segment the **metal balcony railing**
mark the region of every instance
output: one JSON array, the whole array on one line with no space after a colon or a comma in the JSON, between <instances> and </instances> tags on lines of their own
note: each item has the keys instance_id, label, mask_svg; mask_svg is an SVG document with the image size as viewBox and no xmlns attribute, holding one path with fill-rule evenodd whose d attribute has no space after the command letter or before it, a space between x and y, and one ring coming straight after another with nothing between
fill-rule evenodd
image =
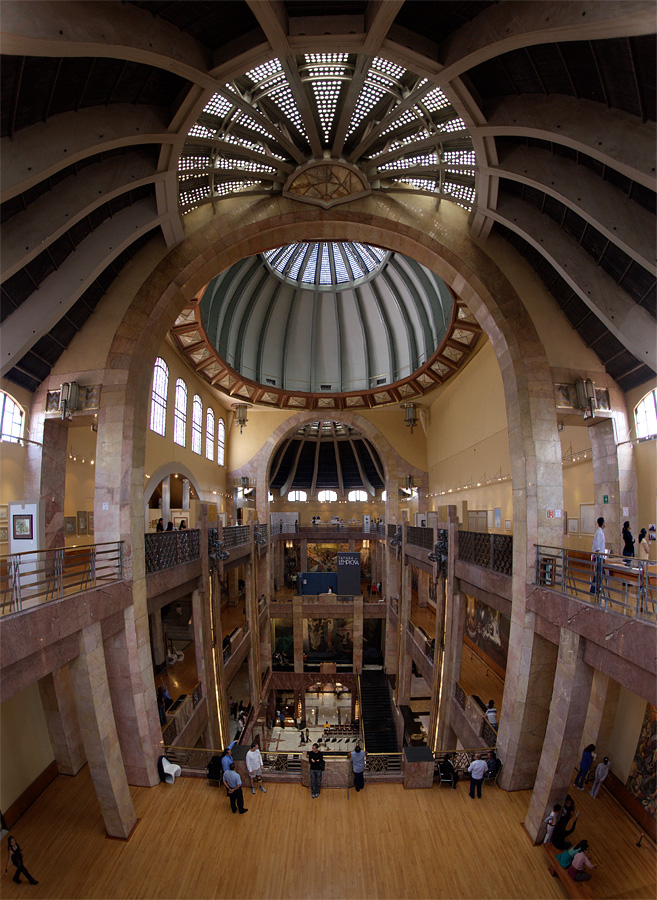
<instances>
[{"instance_id":1,"label":"metal balcony railing","mask_svg":"<svg viewBox=\"0 0 657 900\"><path fill-rule=\"evenodd\" d=\"M655 624L657 620L657 562L566 549L542 545L536 547L536 561L535 584L540 585L614 612Z\"/></svg>"},{"instance_id":2,"label":"metal balcony railing","mask_svg":"<svg viewBox=\"0 0 657 900\"><path fill-rule=\"evenodd\" d=\"M10 554L0 556L0 613L5 614L12 613L123 579L123 543L118 541L90 545Z\"/></svg>"},{"instance_id":3,"label":"metal balcony railing","mask_svg":"<svg viewBox=\"0 0 657 900\"><path fill-rule=\"evenodd\" d=\"M145 533L145 566L147 575L173 567L200 558L200 532L194 528L180 531Z\"/></svg>"},{"instance_id":4,"label":"metal balcony railing","mask_svg":"<svg viewBox=\"0 0 657 900\"><path fill-rule=\"evenodd\" d=\"M459 531L458 538L458 558L464 562L470 563L506 575L512 576L513 554L513 536L463 531Z\"/></svg>"},{"instance_id":5,"label":"metal balcony railing","mask_svg":"<svg viewBox=\"0 0 657 900\"><path fill-rule=\"evenodd\" d=\"M433 550L434 546L433 528L409 526L406 533L406 543L428 550Z\"/></svg>"}]
</instances>

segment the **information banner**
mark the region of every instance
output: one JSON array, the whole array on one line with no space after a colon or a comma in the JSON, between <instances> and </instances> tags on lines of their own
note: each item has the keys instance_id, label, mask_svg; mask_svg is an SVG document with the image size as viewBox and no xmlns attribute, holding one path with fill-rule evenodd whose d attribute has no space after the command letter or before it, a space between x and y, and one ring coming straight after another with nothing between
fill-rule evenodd
<instances>
[{"instance_id":1,"label":"information banner","mask_svg":"<svg viewBox=\"0 0 657 900\"><path fill-rule=\"evenodd\" d=\"M361 561L359 552L337 552L337 591L340 596L361 595Z\"/></svg>"}]
</instances>

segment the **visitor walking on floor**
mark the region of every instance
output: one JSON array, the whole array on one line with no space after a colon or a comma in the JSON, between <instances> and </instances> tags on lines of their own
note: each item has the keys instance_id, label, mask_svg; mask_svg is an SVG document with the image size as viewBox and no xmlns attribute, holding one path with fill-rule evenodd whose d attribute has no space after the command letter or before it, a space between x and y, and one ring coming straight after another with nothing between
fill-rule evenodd
<instances>
[{"instance_id":1,"label":"visitor walking on floor","mask_svg":"<svg viewBox=\"0 0 657 900\"><path fill-rule=\"evenodd\" d=\"M320 793L322 780L322 773L325 767L324 755L321 751L320 753L318 743L313 743L311 751L308 751L308 756L310 767L310 772L311 794L312 798L318 797Z\"/></svg>"},{"instance_id":2,"label":"visitor walking on floor","mask_svg":"<svg viewBox=\"0 0 657 900\"><path fill-rule=\"evenodd\" d=\"M364 774L366 755L365 751L362 750L358 743L355 748L350 754L354 776L354 786L357 793L364 788Z\"/></svg>"},{"instance_id":3,"label":"visitor walking on floor","mask_svg":"<svg viewBox=\"0 0 657 900\"><path fill-rule=\"evenodd\" d=\"M481 754L477 753L474 759L468 768L470 775L470 789L469 796L474 800L476 788L478 798L482 798L482 788L483 780L488 770L487 763L481 758Z\"/></svg>"},{"instance_id":4,"label":"visitor walking on floor","mask_svg":"<svg viewBox=\"0 0 657 900\"><path fill-rule=\"evenodd\" d=\"M597 797L601 786L608 774L610 766L608 757L604 757L603 761L596 768L593 786L590 793L593 798Z\"/></svg>"},{"instance_id":5,"label":"visitor walking on floor","mask_svg":"<svg viewBox=\"0 0 657 900\"><path fill-rule=\"evenodd\" d=\"M262 758L258 743L252 742L250 750L247 752L245 761L251 784L252 795L256 793L255 784L257 784L262 792L266 794L266 790L263 785L262 766Z\"/></svg>"},{"instance_id":6,"label":"visitor walking on floor","mask_svg":"<svg viewBox=\"0 0 657 900\"><path fill-rule=\"evenodd\" d=\"M595 750L595 744L589 744L584 748L579 766L579 770L574 782L575 787L580 790L584 790L585 781L594 759L593 754Z\"/></svg>"},{"instance_id":7,"label":"visitor walking on floor","mask_svg":"<svg viewBox=\"0 0 657 900\"><path fill-rule=\"evenodd\" d=\"M232 813L239 811L240 815L249 811L244 806L241 777L235 770L234 764L231 764L229 769L223 773L223 781L230 801Z\"/></svg>"},{"instance_id":8,"label":"visitor walking on floor","mask_svg":"<svg viewBox=\"0 0 657 900\"><path fill-rule=\"evenodd\" d=\"M26 877L30 884L38 884L37 880L33 878L24 866L22 850L11 834L8 839L8 858L5 870L5 875L7 873L10 860L16 869L13 879L17 884L21 882L20 876L21 872Z\"/></svg>"}]
</instances>

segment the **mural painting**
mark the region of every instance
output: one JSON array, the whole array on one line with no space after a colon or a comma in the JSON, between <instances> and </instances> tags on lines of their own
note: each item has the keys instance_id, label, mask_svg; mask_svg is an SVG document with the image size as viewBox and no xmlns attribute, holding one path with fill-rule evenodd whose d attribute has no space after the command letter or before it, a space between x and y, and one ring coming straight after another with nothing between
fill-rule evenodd
<instances>
[{"instance_id":1,"label":"mural painting","mask_svg":"<svg viewBox=\"0 0 657 900\"><path fill-rule=\"evenodd\" d=\"M272 630L272 651L274 668L282 666L293 665L294 655L293 623L291 619L281 619L275 618L271 620Z\"/></svg>"},{"instance_id":2,"label":"mural painting","mask_svg":"<svg viewBox=\"0 0 657 900\"><path fill-rule=\"evenodd\" d=\"M466 595L467 601L466 610L465 633L470 640L485 654L505 672L508 654L510 619L470 595Z\"/></svg>"},{"instance_id":3,"label":"mural painting","mask_svg":"<svg viewBox=\"0 0 657 900\"><path fill-rule=\"evenodd\" d=\"M332 544L314 544L308 543L308 572L333 572L337 571L337 552L347 552L348 548L348 543Z\"/></svg>"},{"instance_id":4,"label":"mural painting","mask_svg":"<svg viewBox=\"0 0 657 900\"><path fill-rule=\"evenodd\" d=\"M319 662L330 661L351 662L353 658L353 619L308 618L304 620L304 651L308 662Z\"/></svg>"},{"instance_id":5,"label":"mural painting","mask_svg":"<svg viewBox=\"0 0 657 900\"><path fill-rule=\"evenodd\" d=\"M651 704L647 704L645 715L637 747L626 786L630 792L650 815L654 818L656 814L657 779L656 775L657 755L657 708Z\"/></svg>"}]
</instances>

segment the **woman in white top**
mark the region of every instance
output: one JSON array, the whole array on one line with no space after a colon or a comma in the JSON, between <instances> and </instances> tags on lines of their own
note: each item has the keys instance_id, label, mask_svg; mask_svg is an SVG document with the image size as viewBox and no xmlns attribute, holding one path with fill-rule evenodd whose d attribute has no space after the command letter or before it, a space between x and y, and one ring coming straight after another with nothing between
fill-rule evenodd
<instances>
[{"instance_id":1,"label":"woman in white top","mask_svg":"<svg viewBox=\"0 0 657 900\"><path fill-rule=\"evenodd\" d=\"M639 552L638 557L642 560L647 560L649 557L649 546L647 538L647 532L645 528L641 528L639 535Z\"/></svg>"}]
</instances>

